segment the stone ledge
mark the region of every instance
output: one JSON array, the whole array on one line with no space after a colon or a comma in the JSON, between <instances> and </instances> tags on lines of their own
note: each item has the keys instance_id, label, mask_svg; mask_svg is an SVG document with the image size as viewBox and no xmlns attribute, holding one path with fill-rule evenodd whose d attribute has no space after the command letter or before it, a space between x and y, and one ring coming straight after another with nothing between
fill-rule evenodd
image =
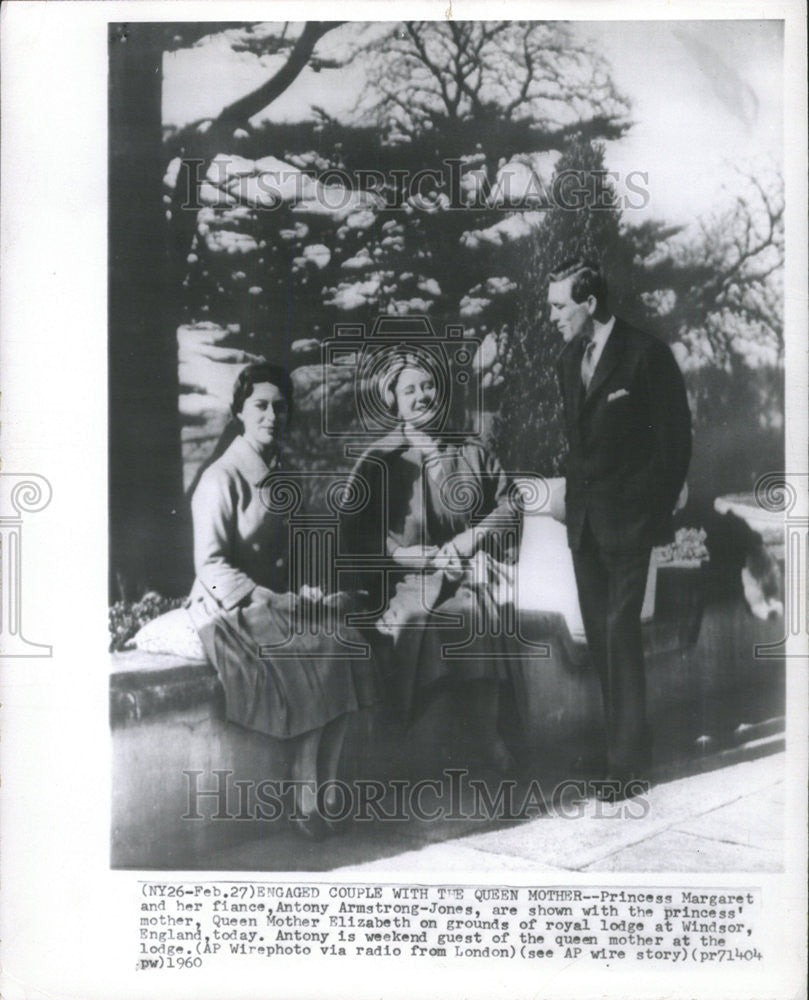
<instances>
[{"instance_id":1,"label":"stone ledge","mask_svg":"<svg viewBox=\"0 0 809 1000\"><path fill-rule=\"evenodd\" d=\"M138 722L157 715L190 708L198 704L212 705L218 712L222 711L224 703L223 690L213 667L206 661L188 660L181 657L134 650L112 654L110 684L110 725L115 727Z\"/></svg>"},{"instance_id":2,"label":"stone ledge","mask_svg":"<svg viewBox=\"0 0 809 1000\"><path fill-rule=\"evenodd\" d=\"M111 654L110 721L113 727L131 724L169 712L207 705L221 717L223 707L223 692L214 669L207 661L191 660L178 656L134 650ZM694 645L698 638L703 611L702 573L699 567L663 565L658 573L656 617L642 626L645 651L649 660ZM547 643L551 648L551 656L563 673L578 674L587 663L587 648L583 636L572 635L563 614L555 612L532 612L520 613L522 633L528 640Z\"/></svg>"},{"instance_id":3,"label":"stone ledge","mask_svg":"<svg viewBox=\"0 0 809 1000\"><path fill-rule=\"evenodd\" d=\"M283 779L290 773L285 743L225 722L216 674L208 664L143 653L115 655L111 685L113 778L111 857L113 867L180 869L199 866L199 860L238 842L258 838L275 844L285 824L215 820L216 800L205 798L204 821L186 821L190 774L198 773L201 790L215 788L217 769L235 780ZM661 617L643 628L646 647L654 650L647 668L647 702L661 762L703 754L706 746L719 750L736 739L737 732L784 714L784 661L757 660L753 654L756 643L777 643L785 623L754 619L741 597L712 600L702 612L689 584L686 615L678 623ZM572 641L558 615L538 615L531 620L532 639L549 644L551 656L526 663L515 674L515 707L505 698L504 729L519 759L547 775L561 771L576 755L597 751L602 726L599 685L593 671L584 667L585 647ZM405 730L381 705L358 713L350 720L340 771L345 781L432 778L447 764L478 767L477 749L451 692L432 700L411 730ZM660 592L662 617L667 583ZM569 651L579 653L579 665L570 658ZM240 810L236 796L231 812Z\"/></svg>"}]
</instances>

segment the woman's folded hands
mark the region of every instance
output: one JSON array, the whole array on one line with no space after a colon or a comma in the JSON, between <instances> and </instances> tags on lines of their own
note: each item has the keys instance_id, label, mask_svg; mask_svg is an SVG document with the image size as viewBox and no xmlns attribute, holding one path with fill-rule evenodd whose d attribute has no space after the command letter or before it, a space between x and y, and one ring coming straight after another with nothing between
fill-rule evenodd
<instances>
[{"instance_id":1,"label":"woman's folded hands","mask_svg":"<svg viewBox=\"0 0 809 1000\"><path fill-rule=\"evenodd\" d=\"M393 558L398 565L414 570L423 569L453 573L462 571L462 558L454 543L450 541L439 547L435 545L430 546L422 545L401 546L393 551Z\"/></svg>"},{"instance_id":2,"label":"woman's folded hands","mask_svg":"<svg viewBox=\"0 0 809 1000\"><path fill-rule=\"evenodd\" d=\"M411 569L421 569L430 567L433 560L439 553L439 547L435 545L411 545L409 546L401 546L395 549L392 554L394 561L398 564Z\"/></svg>"}]
</instances>

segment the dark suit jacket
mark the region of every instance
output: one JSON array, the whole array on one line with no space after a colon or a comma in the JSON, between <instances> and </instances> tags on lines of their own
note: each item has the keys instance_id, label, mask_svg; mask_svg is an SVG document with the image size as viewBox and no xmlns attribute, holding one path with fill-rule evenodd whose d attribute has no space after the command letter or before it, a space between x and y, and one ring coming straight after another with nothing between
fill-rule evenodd
<instances>
[{"instance_id":1,"label":"dark suit jacket","mask_svg":"<svg viewBox=\"0 0 809 1000\"><path fill-rule=\"evenodd\" d=\"M577 550L587 521L599 545L608 550L637 550L672 539L672 512L685 478L691 454L691 420L683 378L669 346L617 318L585 395L581 380L581 361L585 343L579 338L566 345L557 362L564 404L568 446L566 494L566 520L570 548Z\"/></svg>"}]
</instances>

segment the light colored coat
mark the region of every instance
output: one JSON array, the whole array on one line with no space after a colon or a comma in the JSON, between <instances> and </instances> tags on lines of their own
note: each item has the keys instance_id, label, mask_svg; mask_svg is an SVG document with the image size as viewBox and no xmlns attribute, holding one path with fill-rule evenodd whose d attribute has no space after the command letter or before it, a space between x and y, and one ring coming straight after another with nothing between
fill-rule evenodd
<instances>
[{"instance_id":1,"label":"light colored coat","mask_svg":"<svg viewBox=\"0 0 809 1000\"><path fill-rule=\"evenodd\" d=\"M371 663L361 654L366 644L357 631L344 623L339 632L310 627L312 604L289 592L289 524L284 488L275 494L271 487L273 471L243 437L236 437L224 454L203 473L192 500L196 579L191 593L190 612L207 655L215 668L224 689L226 717L232 722L282 740L319 728L338 717L372 703L375 695ZM275 596L257 592L257 585L269 589ZM273 511L271 501L276 494L280 509Z\"/></svg>"},{"instance_id":2,"label":"light colored coat","mask_svg":"<svg viewBox=\"0 0 809 1000\"><path fill-rule=\"evenodd\" d=\"M229 611L247 601L258 584L277 592L287 592L289 575L288 558L288 521L287 516L271 512L266 505L267 494L260 489L272 470L244 438L239 435L221 457L203 473L192 499L194 531L194 562L196 577L191 591L189 611L198 628L221 610Z\"/></svg>"}]
</instances>

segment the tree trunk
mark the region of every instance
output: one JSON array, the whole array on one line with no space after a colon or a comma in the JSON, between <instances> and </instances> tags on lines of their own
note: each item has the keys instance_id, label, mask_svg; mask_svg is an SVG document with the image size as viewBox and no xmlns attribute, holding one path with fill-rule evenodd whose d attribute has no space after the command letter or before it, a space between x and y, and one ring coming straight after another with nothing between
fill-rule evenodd
<instances>
[{"instance_id":1,"label":"tree trunk","mask_svg":"<svg viewBox=\"0 0 809 1000\"><path fill-rule=\"evenodd\" d=\"M164 167L161 140L162 41L160 24L110 24L108 248L109 447L110 579L111 597L138 598L147 588L174 595L187 591L191 577L189 523L182 490L177 343L178 289L171 287L162 181Z\"/></svg>"}]
</instances>

